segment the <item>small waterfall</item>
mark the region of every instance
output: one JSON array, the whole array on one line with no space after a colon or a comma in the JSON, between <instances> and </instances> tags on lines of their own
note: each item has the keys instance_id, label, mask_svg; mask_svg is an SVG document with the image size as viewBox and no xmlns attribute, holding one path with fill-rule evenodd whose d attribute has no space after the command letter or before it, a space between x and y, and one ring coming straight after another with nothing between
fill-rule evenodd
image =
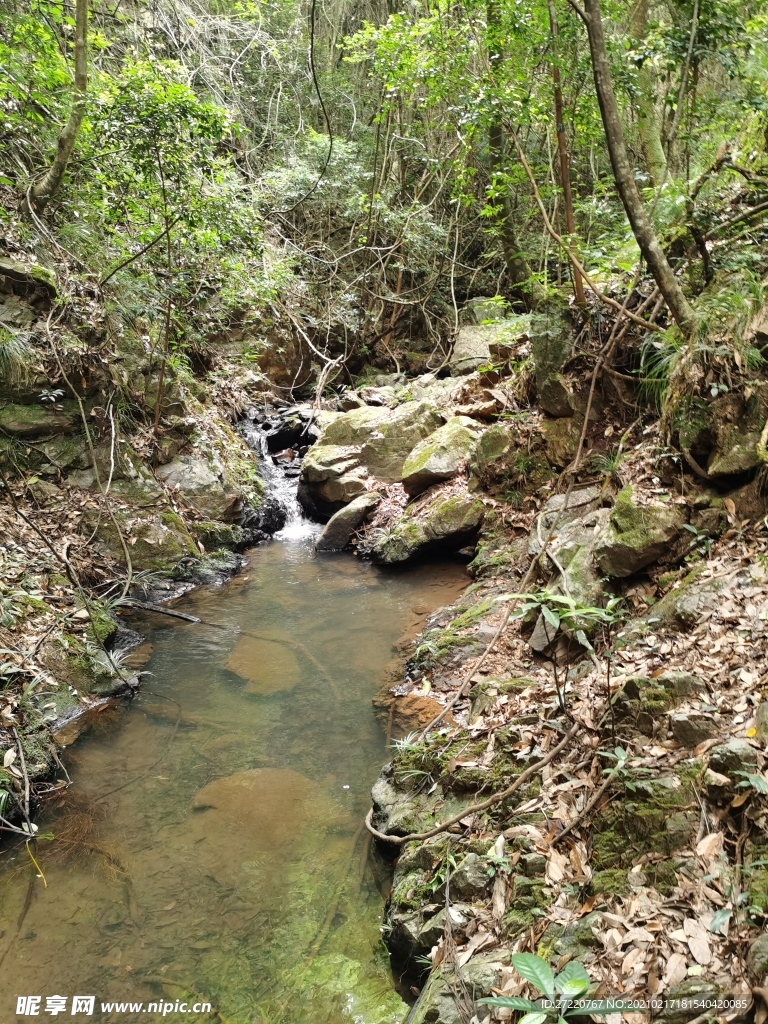
<instances>
[{"instance_id":1,"label":"small waterfall","mask_svg":"<svg viewBox=\"0 0 768 1024\"><path fill-rule=\"evenodd\" d=\"M242 424L242 432L251 447L258 453L261 473L268 494L285 512L285 525L273 535L278 539L288 541L300 541L317 535L323 527L306 518L297 498L300 463L298 456L292 461L280 461L270 452L267 435L255 422L248 420Z\"/></svg>"}]
</instances>

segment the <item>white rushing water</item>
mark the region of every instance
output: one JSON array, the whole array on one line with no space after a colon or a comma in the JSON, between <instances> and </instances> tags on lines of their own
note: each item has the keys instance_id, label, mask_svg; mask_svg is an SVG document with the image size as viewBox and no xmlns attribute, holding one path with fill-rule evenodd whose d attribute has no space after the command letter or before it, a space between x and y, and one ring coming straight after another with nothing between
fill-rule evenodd
<instances>
[{"instance_id":1,"label":"white rushing water","mask_svg":"<svg viewBox=\"0 0 768 1024\"><path fill-rule=\"evenodd\" d=\"M286 511L286 522L284 527L274 535L276 539L288 542L302 542L316 537L322 529L322 525L307 519L297 499L298 475L291 476L286 470L290 464L285 467L276 462L269 450L266 437L256 424L247 424L244 429L249 442L259 454L261 471L267 491Z\"/></svg>"}]
</instances>

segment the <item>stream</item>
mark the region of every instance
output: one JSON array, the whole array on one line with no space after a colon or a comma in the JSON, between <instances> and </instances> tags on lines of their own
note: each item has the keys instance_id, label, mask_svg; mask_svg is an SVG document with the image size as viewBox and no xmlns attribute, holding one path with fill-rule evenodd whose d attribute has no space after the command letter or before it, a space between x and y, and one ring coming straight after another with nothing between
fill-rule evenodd
<instances>
[{"instance_id":1,"label":"stream","mask_svg":"<svg viewBox=\"0 0 768 1024\"><path fill-rule=\"evenodd\" d=\"M463 565L442 562L388 574L348 556L318 558L312 553L312 529L294 517L276 541L251 551L244 572L224 585L187 594L175 607L221 627L151 617L130 619L148 640L132 659L148 673L133 703L106 712L65 755L73 786L45 807L39 830L57 838L37 843L35 853L48 885L42 886L23 847L7 847L0 858L0 1021L31 1019L15 1013L17 996L41 996L40 1018L45 1019L46 996L66 996L64 1019L127 1022L160 1018L145 1007L165 1000L167 1019L235 1024L343 1024L397 1024L403 1016L379 930L390 875L371 852L361 821L369 807L369 790L387 756L382 725L375 717L371 699L402 662L392 646L405 634L415 635L428 612L455 599L468 582ZM95 996L94 1014L70 1014L74 995ZM142 1009L100 1009L109 1001L144 1003ZM212 1013L179 1010L209 1000Z\"/></svg>"}]
</instances>

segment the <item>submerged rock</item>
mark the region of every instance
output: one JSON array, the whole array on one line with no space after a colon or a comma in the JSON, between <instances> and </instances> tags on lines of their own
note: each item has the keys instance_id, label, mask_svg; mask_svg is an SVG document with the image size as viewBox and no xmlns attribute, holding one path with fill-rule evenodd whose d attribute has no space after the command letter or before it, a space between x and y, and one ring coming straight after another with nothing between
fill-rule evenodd
<instances>
[{"instance_id":1,"label":"submerged rock","mask_svg":"<svg viewBox=\"0 0 768 1024\"><path fill-rule=\"evenodd\" d=\"M476 537L485 513L484 502L464 492L447 496L438 488L426 504L408 507L392 529L381 533L370 547L370 551L374 558L385 564L399 563L424 554L431 548L446 547L458 550Z\"/></svg>"},{"instance_id":2,"label":"submerged rock","mask_svg":"<svg viewBox=\"0 0 768 1024\"><path fill-rule=\"evenodd\" d=\"M461 467L472 455L477 445L479 437L479 427L475 421L465 416L456 416L416 445L406 459L402 471L402 481L406 491L410 494L415 495L438 483L448 480L457 475Z\"/></svg>"},{"instance_id":3,"label":"submerged rock","mask_svg":"<svg viewBox=\"0 0 768 1024\"><path fill-rule=\"evenodd\" d=\"M374 492L367 492L355 498L347 505L334 514L324 528L316 543L316 551L340 551L347 547L354 532L360 528L380 502L380 496Z\"/></svg>"},{"instance_id":4,"label":"submerged rock","mask_svg":"<svg viewBox=\"0 0 768 1024\"><path fill-rule=\"evenodd\" d=\"M347 1020L364 1024L401 1024L408 1012L408 1007L394 990L387 970L380 968L375 973L363 964L340 953L330 953L315 958L293 971L286 984L287 991L293 988L303 997L304 1005L312 1007L313 1013L326 1020Z\"/></svg>"},{"instance_id":5,"label":"submerged rock","mask_svg":"<svg viewBox=\"0 0 768 1024\"><path fill-rule=\"evenodd\" d=\"M672 505L656 505L640 506L633 501L632 488L626 487L618 495L609 517L595 543L595 557L601 569L609 576L623 578L639 571L672 551L683 532L683 520L679 507Z\"/></svg>"},{"instance_id":6,"label":"submerged rock","mask_svg":"<svg viewBox=\"0 0 768 1024\"><path fill-rule=\"evenodd\" d=\"M234 649L225 663L225 667L246 681L246 691L253 694L264 695L293 690L300 682L300 667L296 656L290 648L280 643L243 636L238 641Z\"/></svg>"},{"instance_id":7,"label":"submerged rock","mask_svg":"<svg viewBox=\"0 0 768 1024\"><path fill-rule=\"evenodd\" d=\"M303 830L329 830L348 823L349 815L327 795L318 784L290 769L258 768L244 771L213 781L197 792L192 802L192 809L197 812L192 819L192 831L214 843L221 858L222 839L231 847L235 845L249 852L262 851L278 855L280 850L295 844Z\"/></svg>"}]
</instances>

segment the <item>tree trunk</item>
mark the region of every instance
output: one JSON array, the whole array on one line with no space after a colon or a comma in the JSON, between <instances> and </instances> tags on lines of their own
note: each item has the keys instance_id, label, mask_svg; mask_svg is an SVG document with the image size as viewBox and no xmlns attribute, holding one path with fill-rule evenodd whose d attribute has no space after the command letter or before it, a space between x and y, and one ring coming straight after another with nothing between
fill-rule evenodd
<instances>
[{"instance_id":1,"label":"tree trunk","mask_svg":"<svg viewBox=\"0 0 768 1024\"><path fill-rule=\"evenodd\" d=\"M693 327L694 313L677 280L656 235L643 203L628 156L608 61L599 0L584 0L584 19L586 24L597 95L606 137L606 142L618 191L639 248L676 322L685 334L689 334Z\"/></svg>"},{"instance_id":2,"label":"tree trunk","mask_svg":"<svg viewBox=\"0 0 768 1024\"><path fill-rule=\"evenodd\" d=\"M550 30L554 54L552 70L557 142L558 150L560 183L563 193L566 229L567 234L572 237L575 233L575 221L570 176L570 163L565 133L560 75L559 56L557 47L558 31L554 0L549 0L549 10ZM580 307L586 307L586 300L582 278L580 272L574 266L573 271L574 290L576 302Z\"/></svg>"},{"instance_id":3,"label":"tree trunk","mask_svg":"<svg viewBox=\"0 0 768 1024\"><path fill-rule=\"evenodd\" d=\"M491 201L500 238L505 262L513 290L518 293L529 309L535 309L543 304L547 297L546 288L533 276L533 272L521 249L515 229L510 201L505 189L503 197L496 197ZM492 78L496 79L502 56L499 44L499 0L487 0L488 54ZM501 115L494 117L489 128L490 161L492 174L501 176L505 170L505 147Z\"/></svg>"},{"instance_id":4,"label":"tree trunk","mask_svg":"<svg viewBox=\"0 0 768 1024\"><path fill-rule=\"evenodd\" d=\"M76 0L75 52L74 94L72 107L66 124L59 135L56 154L53 163L41 180L31 190L31 204L37 213L42 213L50 199L60 187L75 145L78 133L85 113L87 90L87 52L88 0Z\"/></svg>"},{"instance_id":5,"label":"tree trunk","mask_svg":"<svg viewBox=\"0 0 768 1024\"><path fill-rule=\"evenodd\" d=\"M642 150L653 185L659 186L665 179L667 163L661 136L660 118L656 107L653 69L649 63L645 61L638 67L638 93L637 102L638 130ZM631 17L631 34L635 42L642 42L646 35L648 11L648 0L638 0Z\"/></svg>"}]
</instances>

